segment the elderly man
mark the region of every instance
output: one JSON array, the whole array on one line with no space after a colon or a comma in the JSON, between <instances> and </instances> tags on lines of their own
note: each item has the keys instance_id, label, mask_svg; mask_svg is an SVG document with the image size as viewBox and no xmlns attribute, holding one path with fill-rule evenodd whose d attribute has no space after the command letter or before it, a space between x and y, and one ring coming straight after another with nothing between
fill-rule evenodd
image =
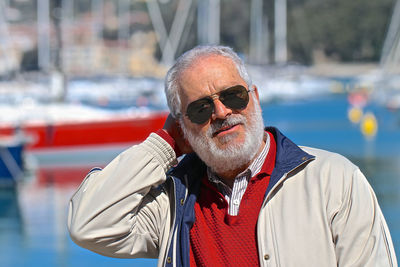
<instances>
[{"instance_id":1,"label":"elderly man","mask_svg":"<svg viewBox=\"0 0 400 267\"><path fill-rule=\"evenodd\" d=\"M359 169L340 155L316 149L297 146L275 128L264 128L257 88L251 81L242 61L230 48L219 46L198 46L181 56L167 74L165 90L171 113L163 128L152 134L142 143L127 149L102 170L91 171L70 201L68 225L72 239L81 246L106 256L130 258L141 257L159 258L159 266L386 266L397 266L390 234L372 189ZM186 154L178 163L177 157Z\"/></svg>"}]
</instances>

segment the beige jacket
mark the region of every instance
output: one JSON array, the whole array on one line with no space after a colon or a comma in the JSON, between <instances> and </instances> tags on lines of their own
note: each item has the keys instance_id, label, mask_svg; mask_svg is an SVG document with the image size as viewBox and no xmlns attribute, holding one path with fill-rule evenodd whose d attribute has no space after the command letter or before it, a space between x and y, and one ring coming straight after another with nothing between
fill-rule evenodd
<instances>
[{"instance_id":1,"label":"beige jacket","mask_svg":"<svg viewBox=\"0 0 400 267\"><path fill-rule=\"evenodd\" d=\"M356 166L340 155L317 149L302 147L303 150L316 158L302 157L303 162L282 174L275 183L271 177L272 188L269 189L259 215L257 227L259 260L262 266L305 266L309 267L334 266L398 266L390 234L374 193L363 174ZM106 256L128 258L159 258L158 266L176 266L187 265L189 253L185 241L180 245L181 236L183 231L179 226L181 220L179 208L191 200L187 190L178 194L179 181L167 177L166 172L177 163L174 151L169 144L156 134L152 134L142 143L132 147L123 152L101 171L93 171L84 180L70 201L68 223L71 238L80 246ZM277 130L272 129L277 141L277 165L286 166L297 154L293 151L299 148L292 143ZM184 173L183 183L188 188L188 176Z\"/></svg>"}]
</instances>

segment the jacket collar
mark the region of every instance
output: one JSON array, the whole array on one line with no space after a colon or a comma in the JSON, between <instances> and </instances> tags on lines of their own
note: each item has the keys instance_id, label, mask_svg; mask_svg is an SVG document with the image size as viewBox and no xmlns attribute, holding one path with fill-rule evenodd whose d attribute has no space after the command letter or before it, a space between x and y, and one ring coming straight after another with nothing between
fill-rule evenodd
<instances>
[{"instance_id":1,"label":"jacket collar","mask_svg":"<svg viewBox=\"0 0 400 267\"><path fill-rule=\"evenodd\" d=\"M282 179L284 175L290 172L305 163L315 158L315 156L308 154L295 144L288 138L280 132L277 128L273 127L266 127L265 130L273 134L276 142L276 160L274 169L271 175L270 181L266 191L265 196L269 193L272 188Z\"/></svg>"}]
</instances>

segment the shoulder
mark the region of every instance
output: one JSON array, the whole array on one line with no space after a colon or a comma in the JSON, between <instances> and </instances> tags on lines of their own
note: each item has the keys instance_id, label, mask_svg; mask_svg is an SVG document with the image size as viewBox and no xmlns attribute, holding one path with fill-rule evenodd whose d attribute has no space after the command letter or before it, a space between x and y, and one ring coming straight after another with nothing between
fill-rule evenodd
<instances>
[{"instance_id":1,"label":"shoulder","mask_svg":"<svg viewBox=\"0 0 400 267\"><path fill-rule=\"evenodd\" d=\"M362 184L367 185L368 183L365 177L360 170L359 167L354 164L347 158L340 154L320 149L307 147L300 147L306 152L315 156L315 159L309 163L305 169L305 178L310 181L312 181L314 185L319 184L321 189L326 192L333 191L346 193L355 186L357 187Z\"/></svg>"},{"instance_id":2,"label":"shoulder","mask_svg":"<svg viewBox=\"0 0 400 267\"><path fill-rule=\"evenodd\" d=\"M368 181L359 168L348 159L340 154L320 149L306 147L302 147L303 150L315 156L315 159L308 164L304 169L303 174L299 174L303 179L304 185L310 194L316 193L315 197L319 197L326 206L327 210L333 212L330 215L352 202L355 198L362 199L369 202L373 199L373 191Z\"/></svg>"},{"instance_id":3,"label":"shoulder","mask_svg":"<svg viewBox=\"0 0 400 267\"><path fill-rule=\"evenodd\" d=\"M315 161L314 159L313 165L315 165L320 168L335 168L337 172L338 171L348 171L353 172L355 171L359 168L354 164L347 158L340 154L321 149L303 146L300 146L301 149L310 154L315 156Z\"/></svg>"}]
</instances>

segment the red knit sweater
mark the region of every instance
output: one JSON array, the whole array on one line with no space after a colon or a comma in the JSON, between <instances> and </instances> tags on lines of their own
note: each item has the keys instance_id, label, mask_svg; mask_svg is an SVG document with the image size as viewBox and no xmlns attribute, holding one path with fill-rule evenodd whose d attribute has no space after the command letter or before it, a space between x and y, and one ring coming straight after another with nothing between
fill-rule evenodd
<instances>
[{"instance_id":1,"label":"red knit sweater","mask_svg":"<svg viewBox=\"0 0 400 267\"><path fill-rule=\"evenodd\" d=\"M276 146L271 133L270 137L271 142L269 151L260 173L251 178L245 193L241 201L239 212L237 216L232 216L228 215L228 204L223 195L219 193L215 186L208 181L207 177L204 177L200 191L199 197L194 207L196 220L190 232L190 266L259 266L259 261L257 247L257 239L256 228L258 216L274 165L275 161Z\"/></svg>"}]
</instances>

